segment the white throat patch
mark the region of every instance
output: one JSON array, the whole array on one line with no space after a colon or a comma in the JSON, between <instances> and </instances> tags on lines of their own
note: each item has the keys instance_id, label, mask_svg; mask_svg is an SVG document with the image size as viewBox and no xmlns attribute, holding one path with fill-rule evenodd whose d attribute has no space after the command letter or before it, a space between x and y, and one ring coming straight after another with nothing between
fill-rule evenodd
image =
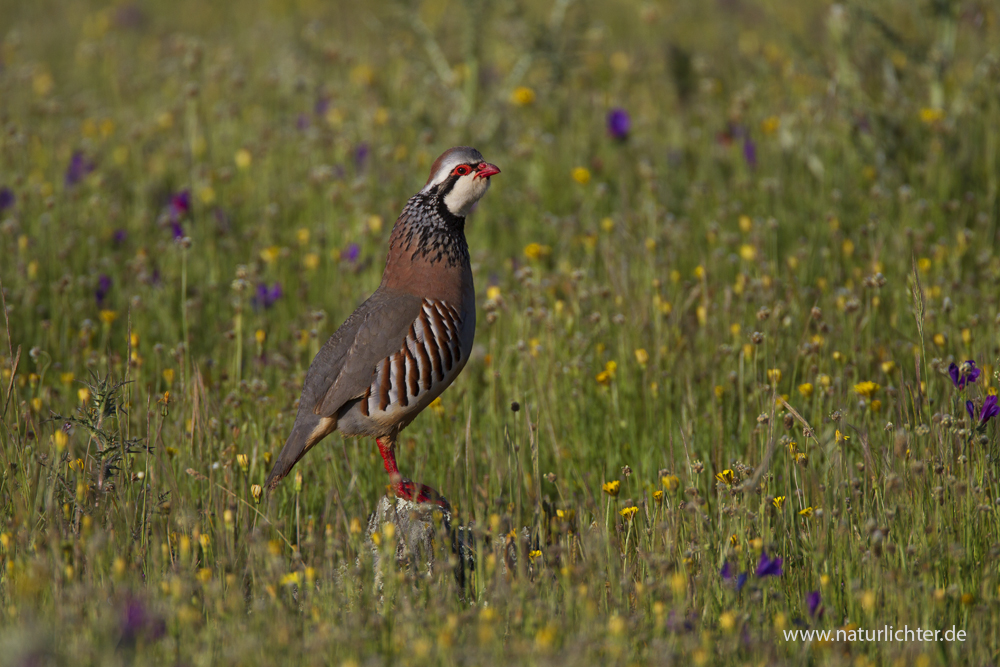
<instances>
[{"instance_id":1,"label":"white throat patch","mask_svg":"<svg viewBox=\"0 0 1000 667\"><path fill-rule=\"evenodd\" d=\"M456 216L463 217L467 216L473 206L486 192L490 186L490 178L477 178L476 171L468 175L459 178L449 193L444 197L444 202L449 211Z\"/></svg>"}]
</instances>

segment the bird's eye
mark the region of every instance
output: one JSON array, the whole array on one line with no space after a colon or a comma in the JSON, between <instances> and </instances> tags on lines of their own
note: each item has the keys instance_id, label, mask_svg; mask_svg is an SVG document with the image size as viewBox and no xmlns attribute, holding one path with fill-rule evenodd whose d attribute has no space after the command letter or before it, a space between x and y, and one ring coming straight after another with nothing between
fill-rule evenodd
<instances>
[{"instance_id":1,"label":"bird's eye","mask_svg":"<svg viewBox=\"0 0 1000 667\"><path fill-rule=\"evenodd\" d=\"M460 176L468 175L471 171L471 168L467 165L461 165L456 167L453 173Z\"/></svg>"}]
</instances>

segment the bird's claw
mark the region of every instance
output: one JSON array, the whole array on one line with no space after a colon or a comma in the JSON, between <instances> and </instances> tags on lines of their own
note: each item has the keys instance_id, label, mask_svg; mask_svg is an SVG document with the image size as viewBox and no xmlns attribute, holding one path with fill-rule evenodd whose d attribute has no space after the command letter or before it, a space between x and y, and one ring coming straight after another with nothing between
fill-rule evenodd
<instances>
[{"instance_id":1,"label":"bird's claw","mask_svg":"<svg viewBox=\"0 0 1000 667\"><path fill-rule=\"evenodd\" d=\"M441 507L441 509L450 513L451 509L449 502L437 491L430 487L417 483L405 478L401 478L396 484L394 489L397 497L416 503L424 503L435 504Z\"/></svg>"}]
</instances>

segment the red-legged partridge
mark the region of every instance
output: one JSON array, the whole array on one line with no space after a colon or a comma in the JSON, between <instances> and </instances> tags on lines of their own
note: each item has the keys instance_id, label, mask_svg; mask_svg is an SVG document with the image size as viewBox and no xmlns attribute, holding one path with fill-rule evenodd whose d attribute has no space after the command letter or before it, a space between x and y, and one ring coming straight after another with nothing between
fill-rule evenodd
<instances>
[{"instance_id":1,"label":"red-legged partridge","mask_svg":"<svg viewBox=\"0 0 1000 667\"><path fill-rule=\"evenodd\" d=\"M496 166L485 161L478 150L460 146L444 152L432 165L429 179L421 191L409 199L392 231L387 261L380 286L332 335L313 361L307 373L294 426L265 484L271 490L312 447L336 429L349 436L374 436L397 497L417 502L433 502L448 510L448 502L435 490L402 477L395 462L397 434L452 383L469 359L475 328L475 301L468 246L464 234L465 219L475 203L488 191L491 176L501 173Z\"/></svg>"}]
</instances>

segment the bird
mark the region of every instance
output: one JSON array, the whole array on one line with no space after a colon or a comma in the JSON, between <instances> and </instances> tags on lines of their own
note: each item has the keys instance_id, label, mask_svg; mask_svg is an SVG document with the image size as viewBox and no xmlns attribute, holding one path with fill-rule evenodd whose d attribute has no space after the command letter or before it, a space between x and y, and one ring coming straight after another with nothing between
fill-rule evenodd
<instances>
[{"instance_id":1,"label":"bird","mask_svg":"<svg viewBox=\"0 0 1000 667\"><path fill-rule=\"evenodd\" d=\"M307 371L295 421L264 485L271 492L309 450L337 429L344 435L374 437L396 497L410 502L435 504L450 514L450 504L439 491L401 476L395 457L398 434L454 381L470 358L475 330L475 295L467 241L464 233L466 217L491 186L490 179L501 171L474 148L462 146L447 150L432 164L426 185L408 200L391 232L386 263L379 288L350 315L320 349Z\"/></svg>"}]
</instances>

